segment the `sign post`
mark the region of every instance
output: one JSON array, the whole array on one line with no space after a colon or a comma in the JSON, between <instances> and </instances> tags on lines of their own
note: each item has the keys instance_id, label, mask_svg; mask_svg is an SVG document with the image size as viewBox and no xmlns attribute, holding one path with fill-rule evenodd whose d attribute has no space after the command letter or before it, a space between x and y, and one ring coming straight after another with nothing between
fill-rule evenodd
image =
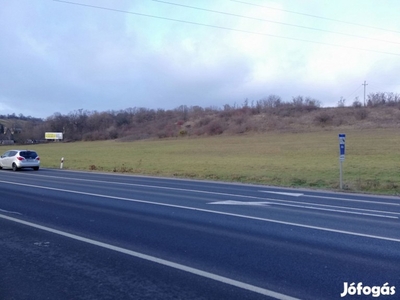
<instances>
[{"instance_id":1,"label":"sign post","mask_svg":"<svg viewBox=\"0 0 400 300\"><path fill-rule=\"evenodd\" d=\"M346 135L344 134L339 134L339 153L340 171L340 189L344 188L343 187L343 175L342 166L343 162L345 159L345 143Z\"/></svg>"}]
</instances>

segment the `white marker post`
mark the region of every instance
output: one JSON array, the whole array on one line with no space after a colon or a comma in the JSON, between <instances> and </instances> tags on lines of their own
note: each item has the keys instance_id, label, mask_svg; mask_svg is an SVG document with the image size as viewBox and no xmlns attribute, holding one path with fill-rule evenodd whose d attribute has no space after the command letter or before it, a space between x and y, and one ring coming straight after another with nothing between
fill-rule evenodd
<instances>
[{"instance_id":1,"label":"white marker post","mask_svg":"<svg viewBox=\"0 0 400 300\"><path fill-rule=\"evenodd\" d=\"M61 160L60 169L63 169L64 157L62 157Z\"/></svg>"},{"instance_id":2,"label":"white marker post","mask_svg":"<svg viewBox=\"0 0 400 300\"><path fill-rule=\"evenodd\" d=\"M345 159L345 143L346 135L344 134L339 134L339 150L340 172L340 189L343 189L343 179L342 164Z\"/></svg>"}]
</instances>

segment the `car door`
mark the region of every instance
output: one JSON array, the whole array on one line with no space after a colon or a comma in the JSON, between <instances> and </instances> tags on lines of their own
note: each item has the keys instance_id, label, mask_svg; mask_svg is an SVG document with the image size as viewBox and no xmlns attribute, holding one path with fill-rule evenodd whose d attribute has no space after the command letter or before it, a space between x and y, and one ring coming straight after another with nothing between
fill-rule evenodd
<instances>
[{"instance_id":1,"label":"car door","mask_svg":"<svg viewBox=\"0 0 400 300\"><path fill-rule=\"evenodd\" d=\"M6 151L8 152L3 153L0 158L0 166L3 167L7 167L6 164L7 166L7 162L8 156L10 152L11 151Z\"/></svg>"},{"instance_id":2,"label":"car door","mask_svg":"<svg viewBox=\"0 0 400 300\"><path fill-rule=\"evenodd\" d=\"M12 165L14 161L15 157L18 152L13 150L9 151L7 156L6 156L4 160L6 161L4 163L6 168L12 168Z\"/></svg>"}]
</instances>

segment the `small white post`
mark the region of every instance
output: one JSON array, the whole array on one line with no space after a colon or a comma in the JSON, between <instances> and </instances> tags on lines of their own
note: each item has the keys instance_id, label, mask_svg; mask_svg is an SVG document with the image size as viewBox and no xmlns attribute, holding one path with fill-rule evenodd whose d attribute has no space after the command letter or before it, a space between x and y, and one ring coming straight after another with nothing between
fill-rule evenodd
<instances>
[{"instance_id":1,"label":"small white post","mask_svg":"<svg viewBox=\"0 0 400 300\"><path fill-rule=\"evenodd\" d=\"M63 169L64 157L62 157L61 160L60 169Z\"/></svg>"}]
</instances>

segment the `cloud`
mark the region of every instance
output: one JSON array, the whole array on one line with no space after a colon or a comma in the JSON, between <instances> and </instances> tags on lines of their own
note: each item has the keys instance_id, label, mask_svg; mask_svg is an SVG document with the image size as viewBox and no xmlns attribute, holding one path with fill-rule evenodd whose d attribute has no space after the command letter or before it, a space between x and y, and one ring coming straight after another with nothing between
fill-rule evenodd
<instances>
[{"instance_id":1,"label":"cloud","mask_svg":"<svg viewBox=\"0 0 400 300\"><path fill-rule=\"evenodd\" d=\"M104 111L138 107L171 109L181 105L217 106L258 100L272 94L280 95L286 101L297 95L309 96L318 99L325 105L336 105L341 96L347 97L367 79L369 91L400 92L397 73L400 56L400 34L314 18L299 14L287 13L288 10L362 23L396 29L397 17L393 12L400 4L372 6L358 0L349 5L347 1L321 2L303 2L297 6L286 0L267 4L277 9L247 5L232 1L229 5L216 1L178 1L183 5L194 6L227 13L222 14L152 1L109 1L80 0L79 3L106 7L135 14L51 1L47 2L22 0L4 3L0 14L0 33L3 41L0 45L1 66L0 81L0 113L7 111L45 118L55 112L67 113L78 109ZM364 39L332 33L340 32L369 38ZM376 52L394 52L399 55L390 55ZM321 30L308 30L302 27L313 27ZM266 6L262 0L252 2ZM393 43L379 42L379 38ZM359 48L376 51L372 52L359 50ZM342 45L337 48L326 44Z\"/></svg>"}]
</instances>

